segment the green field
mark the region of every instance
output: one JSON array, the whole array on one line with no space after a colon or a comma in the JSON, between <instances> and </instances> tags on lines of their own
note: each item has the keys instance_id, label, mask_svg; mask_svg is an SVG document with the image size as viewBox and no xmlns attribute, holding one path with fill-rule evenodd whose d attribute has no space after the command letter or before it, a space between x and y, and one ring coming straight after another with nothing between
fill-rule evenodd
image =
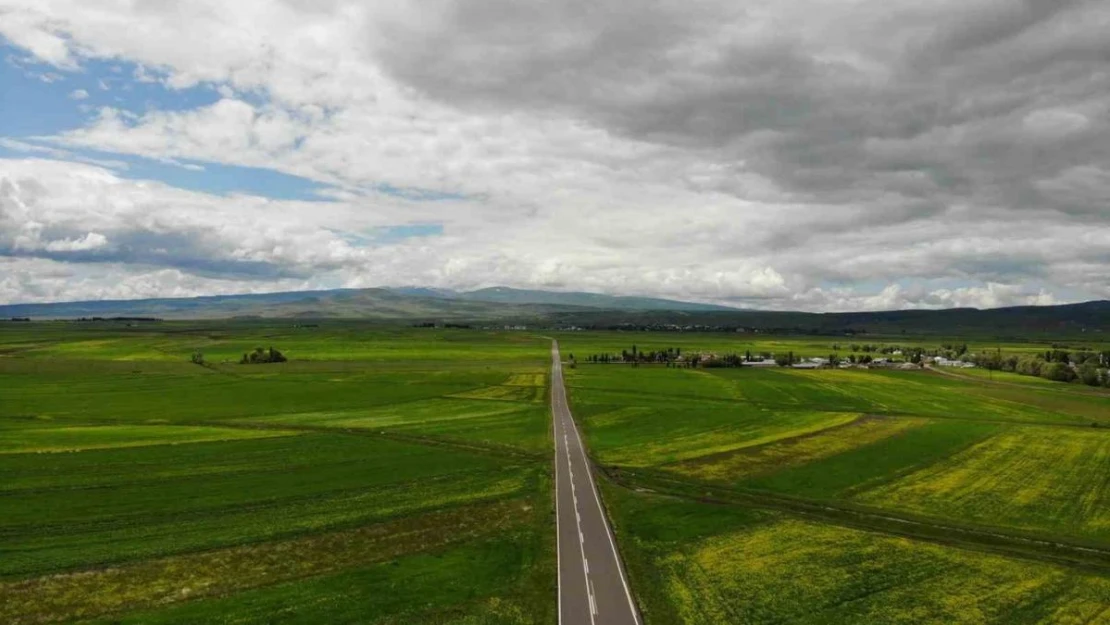
<instances>
[{"instance_id":1,"label":"green field","mask_svg":"<svg viewBox=\"0 0 1110 625\"><path fill-rule=\"evenodd\" d=\"M548 374L550 340L534 332L406 328L353 321L270 321L0 324L0 623L557 623ZM717 369L588 364L586 354L673 348L726 353L793 351L803 357L827 355L840 339L685 333L556 332L576 366L565 368L570 401L600 473L598 480L645 623L1110 623L1110 395L1078 385L971 371ZM290 357L284 364L239 365L242 353L272 345ZM1013 343L1002 349L1036 354L1045 344ZM935 344L938 339L890 338L901 346ZM189 362L199 350L206 364Z\"/></svg>"},{"instance_id":2,"label":"green field","mask_svg":"<svg viewBox=\"0 0 1110 625\"><path fill-rule=\"evenodd\" d=\"M1001 377L890 370L697 369L581 363L567 374L572 404L594 456L611 479L603 489L646 623L1110 623L1110 396L1076 385ZM567 353L619 352L635 341L642 351L673 345L724 352L791 350L820 356L828 347L810 339L705 343L684 337L629 335L617 338L584 334L559 337Z\"/></svg>"},{"instance_id":3,"label":"green field","mask_svg":"<svg viewBox=\"0 0 1110 625\"><path fill-rule=\"evenodd\" d=\"M53 323L0 327L0 545L0 623L171 622L554 623L555 574L547 398L548 341L517 333L418 331L353 323L304 328L291 323L181 323L130 328L120 323ZM286 364L236 365L241 353L273 344L291 358ZM190 354L203 351L207 367L190 363Z\"/></svg>"}]
</instances>

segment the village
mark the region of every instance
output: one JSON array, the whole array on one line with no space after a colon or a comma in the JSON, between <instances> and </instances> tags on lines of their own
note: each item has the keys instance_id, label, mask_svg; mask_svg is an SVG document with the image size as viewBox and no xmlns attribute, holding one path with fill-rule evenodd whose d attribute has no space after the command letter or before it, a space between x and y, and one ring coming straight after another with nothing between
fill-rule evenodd
<instances>
[{"instance_id":1,"label":"village","mask_svg":"<svg viewBox=\"0 0 1110 625\"><path fill-rule=\"evenodd\" d=\"M785 353L761 352L729 353L723 354L713 351L684 351L680 348L644 351L633 345L631 350L622 350L620 354L593 354L586 357L585 362L596 364L630 364L634 366L645 364L662 365L675 368L740 368L745 367L764 368L821 369L850 369L854 368L871 369L877 368L918 369L930 366L961 368L973 368L977 366L963 350L960 358L951 357L953 350L944 348L930 352L920 348L905 350L893 347L863 346L853 345L849 354L841 356L839 344L833 346L834 351L826 357L799 357L792 350ZM572 366L578 363L571 354Z\"/></svg>"}]
</instances>

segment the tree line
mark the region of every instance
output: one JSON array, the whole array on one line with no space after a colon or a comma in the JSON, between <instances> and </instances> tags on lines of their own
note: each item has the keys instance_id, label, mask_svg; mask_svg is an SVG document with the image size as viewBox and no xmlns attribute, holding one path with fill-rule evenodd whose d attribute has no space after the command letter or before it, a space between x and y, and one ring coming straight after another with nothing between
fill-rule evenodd
<instances>
[{"instance_id":1,"label":"tree line","mask_svg":"<svg viewBox=\"0 0 1110 625\"><path fill-rule=\"evenodd\" d=\"M997 349L972 355L970 361L988 370L997 370L1038 377L1059 382L1078 382L1090 386L1101 386L1110 388L1110 351L1096 351L1088 349L1073 351L1057 348L1053 348L1042 353L1019 355L1004 355Z\"/></svg>"}]
</instances>

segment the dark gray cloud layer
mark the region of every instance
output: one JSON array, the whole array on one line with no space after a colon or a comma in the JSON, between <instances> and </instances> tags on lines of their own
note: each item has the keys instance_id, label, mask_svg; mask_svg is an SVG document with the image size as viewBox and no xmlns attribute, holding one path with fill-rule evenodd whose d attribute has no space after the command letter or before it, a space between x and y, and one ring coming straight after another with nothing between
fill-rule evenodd
<instances>
[{"instance_id":1,"label":"dark gray cloud layer","mask_svg":"<svg viewBox=\"0 0 1110 625\"><path fill-rule=\"evenodd\" d=\"M576 116L626 137L707 151L723 162L741 162L745 170L769 177L786 192L810 201L869 203L884 213L877 221L933 215L956 203L1054 210L1085 219L1106 220L1105 177L1110 169L1110 74L1105 69L1110 63L1110 4L1090 0L939 3L932 9L919 3L793 3L795 10L767 8L766 3L584 2L545 3L540 11L505 0L423 3L420 12L390 20L378 47L388 69L398 79L442 101L489 110L524 108ZM724 174L715 188L744 195Z\"/></svg>"}]
</instances>

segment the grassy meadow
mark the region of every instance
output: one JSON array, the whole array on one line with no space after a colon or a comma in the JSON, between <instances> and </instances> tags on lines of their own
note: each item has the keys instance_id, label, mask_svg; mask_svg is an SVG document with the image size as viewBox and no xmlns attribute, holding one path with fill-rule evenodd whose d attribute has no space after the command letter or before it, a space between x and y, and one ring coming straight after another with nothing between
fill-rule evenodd
<instances>
[{"instance_id":1,"label":"grassy meadow","mask_svg":"<svg viewBox=\"0 0 1110 625\"><path fill-rule=\"evenodd\" d=\"M1110 623L1110 395L1079 386L1011 376L993 380L977 371L950 375L921 370L686 369L654 365L594 364L580 360L566 375L571 402L597 463L609 478L603 490L646 623ZM559 337L565 353L619 353L635 342L641 351L679 346L686 352L794 351L801 356L828 355L832 343L808 338L760 342L744 337L710 343L709 337L583 334ZM1019 345L1032 353L1044 346Z\"/></svg>"},{"instance_id":2,"label":"grassy meadow","mask_svg":"<svg viewBox=\"0 0 1110 625\"><path fill-rule=\"evenodd\" d=\"M255 321L0 323L0 623L243 623L512 624L557 622L548 371L550 340L534 332L397 327L354 321ZM569 399L599 472L598 480L645 623L1110 623L1110 394L1080 386L981 371L695 369L586 363L588 354L681 347L684 352L829 354L841 339L685 333L554 332L577 366L565 368ZM273 346L289 362L241 366L243 353ZM1046 344L1012 342L1001 350L1037 354ZM936 346L936 338L890 338L905 347ZM1000 347L970 340L973 350Z\"/></svg>"},{"instance_id":3,"label":"grassy meadow","mask_svg":"<svg viewBox=\"0 0 1110 625\"><path fill-rule=\"evenodd\" d=\"M547 379L549 341L522 334L380 327L352 322L300 327L294 322L57 323L0 324L0 533L0 622L13 624L67 622L142 623L555 623L555 573ZM271 345L285 352L288 363L237 365L241 353ZM189 362L196 350L204 353L204 366Z\"/></svg>"}]
</instances>

